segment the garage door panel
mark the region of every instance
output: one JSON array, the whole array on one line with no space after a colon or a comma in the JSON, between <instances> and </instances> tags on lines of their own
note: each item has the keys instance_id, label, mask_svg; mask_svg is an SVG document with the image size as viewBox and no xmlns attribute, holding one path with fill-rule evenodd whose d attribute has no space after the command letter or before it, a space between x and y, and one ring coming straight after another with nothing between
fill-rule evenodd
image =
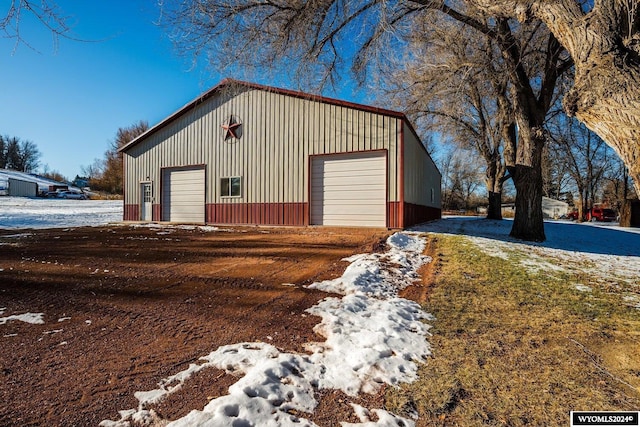
<instances>
[{"instance_id":1,"label":"garage door panel","mask_svg":"<svg viewBox=\"0 0 640 427\"><path fill-rule=\"evenodd\" d=\"M362 227L380 227L379 219L371 220L362 219L358 219L358 223L357 226ZM322 225L329 226L345 226L345 220L342 216L334 220L330 218L325 219Z\"/></svg>"},{"instance_id":2,"label":"garage door panel","mask_svg":"<svg viewBox=\"0 0 640 427\"><path fill-rule=\"evenodd\" d=\"M385 183L375 183L379 180L379 176L375 175L370 175L368 176L357 176L334 178L336 177L329 177L324 180L324 184L325 190L327 187L338 186L354 186L354 185L367 187L376 185L381 186L385 186ZM314 183L321 185L323 184L323 181L315 181L314 179Z\"/></svg>"},{"instance_id":3,"label":"garage door panel","mask_svg":"<svg viewBox=\"0 0 640 427\"><path fill-rule=\"evenodd\" d=\"M203 223L205 220L205 173L203 168L192 169L168 169L163 172L162 211L162 219L165 221L178 222L194 222Z\"/></svg>"},{"instance_id":4,"label":"garage door panel","mask_svg":"<svg viewBox=\"0 0 640 427\"><path fill-rule=\"evenodd\" d=\"M386 172L386 158L385 153L359 153L318 157L313 159L311 168L312 172L311 181L311 223L316 224L340 226L374 226L378 227L386 225L386 191L387 187Z\"/></svg>"},{"instance_id":5,"label":"garage door panel","mask_svg":"<svg viewBox=\"0 0 640 427\"><path fill-rule=\"evenodd\" d=\"M378 212L374 209L366 209L371 207L370 206L364 205L359 205L363 208L360 212L355 212L351 209L343 207L338 206L334 206L330 207L330 212L324 214L323 218L327 218L348 217L352 219L367 218L379 218L383 212Z\"/></svg>"},{"instance_id":6,"label":"garage door panel","mask_svg":"<svg viewBox=\"0 0 640 427\"><path fill-rule=\"evenodd\" d=\"M364 191L356 193L350 192L345 192L342 194L331 194L325 195L324 200L324 204L330 204L333 202L337 203L341 203L350 202L350 204L369 204L376 205L377 203L370 200L364 199L367 197L371 198L375 198L379 196L379 191Z\"/></svg>"}]
</instances>

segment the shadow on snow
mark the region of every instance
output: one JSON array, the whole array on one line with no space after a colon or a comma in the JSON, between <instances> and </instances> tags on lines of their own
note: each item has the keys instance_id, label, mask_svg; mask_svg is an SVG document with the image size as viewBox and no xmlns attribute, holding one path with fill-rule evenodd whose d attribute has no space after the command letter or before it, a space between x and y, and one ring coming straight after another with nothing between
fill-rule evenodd
<instances>
[{"instance_id":1,"label":"shadow on snow","mask_svg":"<svg viewBox=\"0 0 640 427\"><path fill-rule=\"evenodd\" d=\"M640 256L640 229L634 228L626 229L610 224L577 223L558 221L545 221L545 232L547 240L543 242L529 242L513 238L509 236L513 222L509 220L491 220L475 217L444 217L443 219L419 225L412 228L413 231L441 233L487 238L507 242L526 244L540 247L596 254L622 256Z\"/></svg>"}]
</instances>

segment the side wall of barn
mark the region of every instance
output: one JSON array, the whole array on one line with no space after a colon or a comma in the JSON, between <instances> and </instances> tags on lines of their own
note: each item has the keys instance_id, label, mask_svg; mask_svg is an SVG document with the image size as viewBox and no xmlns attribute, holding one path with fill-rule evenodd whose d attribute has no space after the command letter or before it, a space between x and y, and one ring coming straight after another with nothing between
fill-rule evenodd
<instances>
[{"instance_id":1,"label":"side wall of barn","mask_svg":"<svg viewBox=\"0 0 640 427\"><path fill-rule=\"evenodd\" d=\"M403 172L403 190L404 194L403 207L403 227L441 218L441 175L431 157L410 125L405 122L403 126L403 159L404 163Z\"/></svg>"}]
</instances>

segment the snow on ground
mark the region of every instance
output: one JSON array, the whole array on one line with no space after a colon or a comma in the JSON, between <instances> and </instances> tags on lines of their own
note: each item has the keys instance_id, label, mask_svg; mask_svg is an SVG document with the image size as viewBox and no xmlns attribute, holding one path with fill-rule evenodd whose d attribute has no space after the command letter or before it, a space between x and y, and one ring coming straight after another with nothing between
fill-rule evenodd
<instances>
[{"instance_id":1,"label":"snow on ground","mask_svg":"<svg viewBox=\"0 0 640 427\"><path fill-rule=\"evenodd\" d=\"M91 226L105 225L111 222L121 222L123 217L123 201L89 200L74 200L39 198L9 197L2 196L0 200L0 229L47 228Z\"/></svg>"},{"instance_id":2,"label":"snow on ground","mask_svg":"<svg viewBox=\"0 0 640 427\"><path fill-rule=\"evenodd\" d=\"M306 343L308 353L287 353L263 342L241 343L221 347L200 359L200 363L190 365L187 369L161 381L158 389L135 393L139 408L121 411L119 421L104 420L100 426L121 427L136 423L153 422L157 417L148 407L176 391L196 372L213 367L244 376L229 388L229 394L212 400L203 409L195 409L181 419L170 422L168 426L223 426L232 425L279 426L315 426L303 416L312 413L317 404L314 395L315 389L339 389L351 397L363 392L375 392L383 384L396 385L416 379L418 364L424 362L430 354L430 346L426 339L429 327L423 320L433 320L417 303L398 297L398 291L418 279L417 270L431 258L422 255L425 243L418 233L396 233L386 241L390 248L385 254L361 254L349 258L351 264L340 278L314 284L310 287L344 295L340 297L328 297L307 311L323 318L314 330L325 338L324 342ZM413 426L414 422L376 408L370 410L357 405L352 405L361 423L341 423L345 426Z\"/></svg>"},{"instance_id":3,"label":"snow on ground","mask_svg":"<svg viewBox=\"0 0 640 427\"><path fill-rule=\"evenodd\" d=\"M508 237L513 222L509 220L496 221L473 217L446 217L441 220L416 227L418 231L464 235L490 255L506 259L517 258L523 267L534 271L550 271L586 274L594 284L617 286L635 292L640 292L640 229L619 227L615 224L599 223L577 223L565 221L555 221L545 222L546 241L539 243L525 242ZM577 288L582 291L587 289Z\"/></svg>"},{"instance_id":4,"label":"snow on ground","mask_svg":"<svg viewBox=\"0 0 640 427\"><path fill-rule=\"evenodd\" d=\"M25 313L17 315L12 315L5 317L0 317L0 325L5 324L10 321L21 321L26 323L35 324L44 324L44 313ZM3 314L7 307L0 307L0 316Z\"/></svg>"}]
</instances>

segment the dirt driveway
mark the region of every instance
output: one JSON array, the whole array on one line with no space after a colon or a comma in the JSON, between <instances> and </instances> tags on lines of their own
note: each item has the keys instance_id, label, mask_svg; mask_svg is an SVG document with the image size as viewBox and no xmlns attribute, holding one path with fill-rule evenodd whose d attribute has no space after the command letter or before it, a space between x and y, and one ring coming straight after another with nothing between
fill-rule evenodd
<instances>
[{"instance_id":1,"label":"dirt driveway","mask_svg":"<svg viewBox=\"0 0 640 427\"><path fill-rule=\"evenodd\" d=\"M0 322L0 426L57 425L96 425L103 419L118 419L118 410L138 407L134 392L155 389L159 380L177 372L222 345L248 341L264 341L288 351L302 351L301 344L317 339L311 329L319 320L303 312L327 295L321 292L304 289L302 285L339 276L347 264L340 259L353 253L379 251L389 233L383 230L305 228L241 228L220 230L116 226L112 227L17 232L0 229L0 318L23 313L44 313L44 324L30 324L19 321ZM215 371L191 380L189 386L156 409L164 416L175 419L221 395L233 380ZM351 407L335 408L340 398L324 394L313 420L321 425L331 425L336 410L351 413Z\"/></svg>"}]
</instances>

